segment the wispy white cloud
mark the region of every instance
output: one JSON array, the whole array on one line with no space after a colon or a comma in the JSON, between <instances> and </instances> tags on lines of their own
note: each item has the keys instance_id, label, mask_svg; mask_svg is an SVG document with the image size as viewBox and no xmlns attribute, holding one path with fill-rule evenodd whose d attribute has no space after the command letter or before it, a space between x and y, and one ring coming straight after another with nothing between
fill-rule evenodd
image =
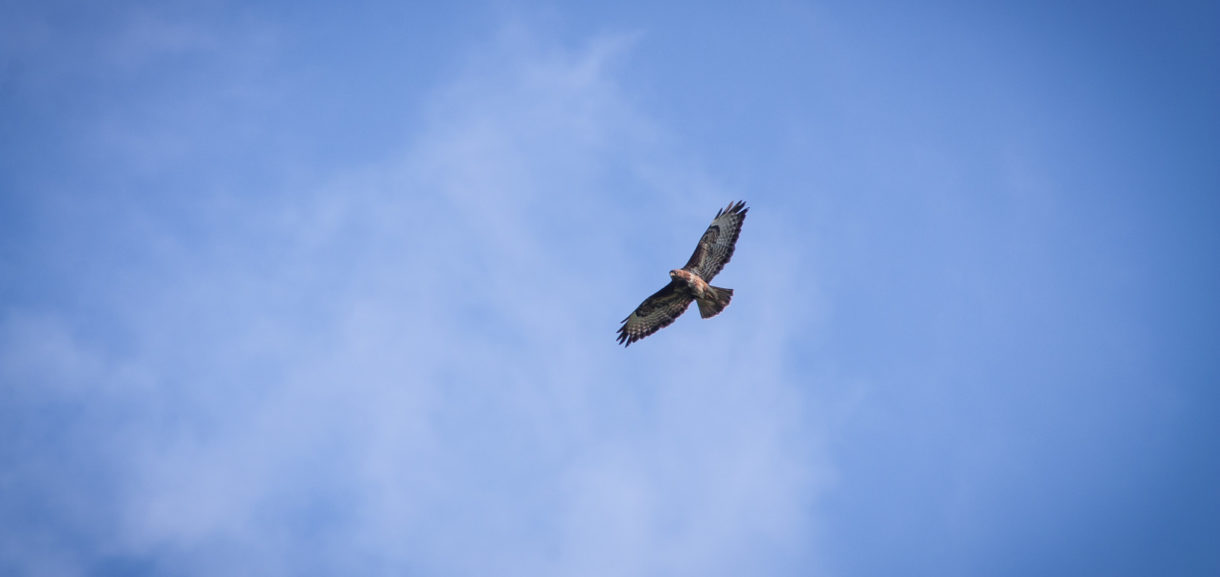
<instances>
[{"instance_id":1,"label":"wispy white cloud","mask_svg":"<svg viewBox=\"0 0 1220 577\"><path fill-rule=\"evenodd\" d=\"M628 351L614 345L616 323L665 280L664 271L684 261L708 217L731 197L705 173L682 163L660 128L630 101L613 70L630 63L632 37L604 36L572 49L515 29L474 52L465 69L433 93L422 128L381 160L337 172L308 190L260 194L222 193L200 200L193 233L160 230L154 255L97 282L128 344L108 346L105 333L73 337L73 320L54 310L6 312L0 358L22 360L4 373L5 388L24 387L31 404L55 394L105 418L68 419L66 444L81 452L99 443L119 450L93 464L109 482L98 497L115 503L112 531L96 556L139 560L198 574L404 573L571 575L788 573L807 575L814 563L811 509L830 472L809 391L787 371L784 341L818 311L790 300L803 283L802 260L762 209L751 214L738 256L721 279L740 291L731 312L707 323L692 316ZM106 403L92 407L101 392L70 381L101 383Z\"/></svg>"}]
</instances>

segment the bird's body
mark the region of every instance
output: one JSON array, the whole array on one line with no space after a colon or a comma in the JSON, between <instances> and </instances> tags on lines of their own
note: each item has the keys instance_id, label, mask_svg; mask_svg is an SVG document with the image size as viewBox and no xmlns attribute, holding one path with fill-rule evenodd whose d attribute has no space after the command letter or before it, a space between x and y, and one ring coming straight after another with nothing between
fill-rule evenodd
<instances>
[{"instance_id":1,"label":"bird's body","mask_svg":"<svg viewBox=\"0 0 1220 577\"><path fill-rule=\"evenodd\" d=\"M684 284L686 288L694 299L705 298L705 295L709 292L710 286L706 281L694 274L682 269L676 269L670 272L671 278Z\"/></svg>"},{"instance_id":2,"label":"bird's body","mask_svg":"<svg viewBox=\"0 0 1220 577\"><path fill-rule=\"evenodd\" d=\"M718 315L731 301L734 290L711 286L709 282L731 258L747 211L744 202L738 202L718 211L712 223L705 232L687 264L683 268L670 271L671 282L648 298L630 315L625 319L619 330L618 342L627 346L669 325L688 308L692 301L697 303L702 317L709 318Z\"/></svg>"}]
</instances>

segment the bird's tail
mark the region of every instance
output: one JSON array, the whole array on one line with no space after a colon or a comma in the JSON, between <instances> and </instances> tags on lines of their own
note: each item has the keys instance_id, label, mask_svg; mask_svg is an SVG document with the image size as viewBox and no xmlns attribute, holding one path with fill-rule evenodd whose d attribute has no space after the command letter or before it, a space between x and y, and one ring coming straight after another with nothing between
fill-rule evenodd
<instances>
[{"instance_id":1,"label":"bird's tail","mask_svg":"<svg viewBox=\"0 0 1220 577\"><path fill-rule=\"evenodd\" d=\"M697 304L702 318L710 318L719 314L727 307L731 300L733 293L732 289L709 286L705 294L705 298L701 298L697 299Z\"/></svg>"}]
</instances>

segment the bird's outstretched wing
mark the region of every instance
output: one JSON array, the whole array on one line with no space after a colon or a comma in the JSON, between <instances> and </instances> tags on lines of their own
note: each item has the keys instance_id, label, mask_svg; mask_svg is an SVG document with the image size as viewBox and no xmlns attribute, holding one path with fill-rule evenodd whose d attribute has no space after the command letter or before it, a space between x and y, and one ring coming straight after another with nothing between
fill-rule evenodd
<instances>
[{"instance_id":1,"label":"bird's outstretched wing","mask_svg":"<svg viewBox=\"0 0 1220 577\"><path fill-rule=\"evenodd\" d=\"M627 317L618 331L618 342L627 346L634 342L650 335L674 322L688 307L694 299L680 282L675 280L670 283L643 301L632 314Z\"/></svg>"},{"instance_id":2,"label":"bird's outstretched wing","mask_svg":"<svg viewBox=\"0 0 1220 577\"><path fill-rule=\"evenodd\" d=\"M683 269L696 274L708 283L731 259L748 209L743 201L738 201L719 211L703 235L690 259Z\"/></svg>"}]
</instances>

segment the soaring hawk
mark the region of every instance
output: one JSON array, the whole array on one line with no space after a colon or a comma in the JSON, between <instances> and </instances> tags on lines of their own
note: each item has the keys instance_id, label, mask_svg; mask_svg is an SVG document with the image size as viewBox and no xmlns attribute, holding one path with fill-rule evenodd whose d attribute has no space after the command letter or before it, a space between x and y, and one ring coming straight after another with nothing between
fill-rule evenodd
<instances>
[{"instance_id":1,"label":"soaring hawk","mask_svg":"<svg viewBox=\"0 0 1220 577\"><path fill-rule=\"evenodd\" d=\"M683 268L670 271L671 282L642 302L633 313L626 318L618 331L618 342L625 346L650 335L674 322L688 307L692 301L697 302L701 316L705 318L716 316L729 304L733 294L733 289L715 287L708 284L731 258L747 211L744 202L740 201L718 211L713 221L701 238L692 256Z\"/></svg>"}]
</instances>

